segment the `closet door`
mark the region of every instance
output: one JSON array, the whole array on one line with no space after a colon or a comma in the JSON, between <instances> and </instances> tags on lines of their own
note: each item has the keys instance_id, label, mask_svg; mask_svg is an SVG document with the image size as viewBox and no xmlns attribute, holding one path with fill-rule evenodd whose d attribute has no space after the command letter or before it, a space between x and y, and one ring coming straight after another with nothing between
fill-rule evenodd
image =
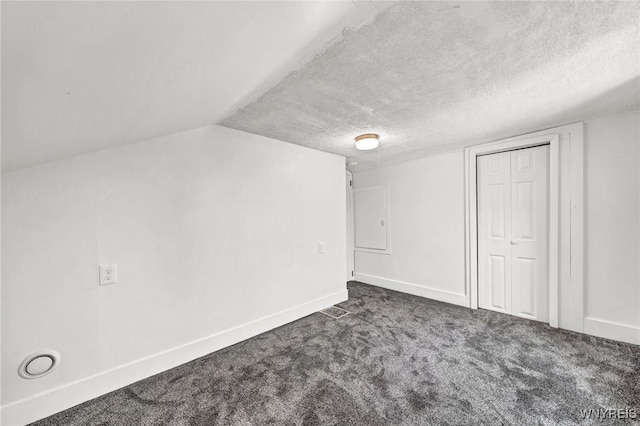
<instances>
[{"instance_id":1,"label":"closet door","mask_svg":"<svg viewBox=\"0 0 640 426\"><path fill-rule=\"evenodd\" d=\"M536 147L482 156L477 159L478 181L478 307L540 321L548 322L548 242L549 146Z\"/></svg>"},{"instance_id":2,"label":"closet door","mask_svg":"<svg viewBox=\"0 0 640 426\"><path fill-rule=\"evenodd\" d=\"M549 174L549 146L541 146L511 152L512 230L511 243L512 253L512 314L518 316L548 323L548 302L549 294L548 290L549 264L548 260Z\"/></svg>"},{"instance_id":3,"label":"closet door","mask_svg":"<svg viewBox=\"0 0 640 426\"><path fill-rule=\"evenodd\" d=\"M510 175L511 161L509 152L505 152L483 156L477 158L478 222L478 278L479 293L478 307L511 314L511 193L512 195Z\"/></svg>"}]
</instances>

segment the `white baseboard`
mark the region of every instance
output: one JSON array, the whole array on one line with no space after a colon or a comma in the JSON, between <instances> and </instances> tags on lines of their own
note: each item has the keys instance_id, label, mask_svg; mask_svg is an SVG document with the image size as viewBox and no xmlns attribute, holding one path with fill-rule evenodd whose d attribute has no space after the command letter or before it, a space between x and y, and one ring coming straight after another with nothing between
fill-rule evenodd
<instances>
[{"instance_id":1,"label":"white baseboard","mask_svg":"<svg viewBox=\"0 0 640 426\"><path fill-rule=\"evenodd\" d=\"M340 291L255 320L153 355L47 391L21 400L4 405L1 409L2 416L1 423L8 426L23 425L43 418L143 379L185 363L301 318L348 299L348 293L345 289Z\"/></svg>"},{"instance_id":2,"label":"white baseboard","mask_svg":"<svg viewBox=\"0 0 640 426\"><path fill-rule=\"evenodd\" d=\"M465 294L451 292L420 285L385 278L361 273L355 273L354 280L367 284L414 295L436 300L457 305L468 307L468 301Z\"/></svg>"},{"instance_id":3,"label":"white baseboard","mask_svg":"<svg viewBox=\"0 0 640 426\"><path fill-rule=\"evenodd\" d=\"M584 333L596 336L629 343L640 345L640 328L590 317L584 318Z\"/></svg>"}]
</instances>

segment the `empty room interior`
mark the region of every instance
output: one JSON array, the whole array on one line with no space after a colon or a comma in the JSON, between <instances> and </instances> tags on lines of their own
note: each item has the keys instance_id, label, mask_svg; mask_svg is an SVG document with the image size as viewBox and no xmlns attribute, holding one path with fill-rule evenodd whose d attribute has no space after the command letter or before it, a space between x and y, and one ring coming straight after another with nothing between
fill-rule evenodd
<instances>
[{"instance_id":1,"label":"empty room interior","mask_svg":"<svg viewBox=\"0 0 640 426\"><path fill-rule=\"evenodd\" d=\"M521 425L634 424L640 421L640 2L447 1L393 2L355 1L103 1L1 1L1 318L0 423L6 426L39 425Z\"/></svg>"}]
</instances>

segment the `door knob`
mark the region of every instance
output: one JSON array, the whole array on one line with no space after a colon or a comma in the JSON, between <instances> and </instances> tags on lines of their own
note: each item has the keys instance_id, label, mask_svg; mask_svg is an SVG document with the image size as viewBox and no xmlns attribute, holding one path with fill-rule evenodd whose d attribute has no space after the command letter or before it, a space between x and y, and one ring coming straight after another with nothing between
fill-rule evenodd
<instances>
[{"instance_id":1,"label":"door knob","mask_svg":"<svg viewBox=\"0 0 640 426\"><path fill-rule=\"evenodd\" d=\"M510 244L512 245L516 245L519 243L515 241L511 241Z\"/></svg>"},{"instance_id":2,"label":"door knob","mask_svg":"<svg viewBox=\"0 0 640 426\"><path fill-rule=\"evenodd\" d=\"M384 220L381 220L380 223L381 226L384 226Z\"/></svg>"}]
</instances>

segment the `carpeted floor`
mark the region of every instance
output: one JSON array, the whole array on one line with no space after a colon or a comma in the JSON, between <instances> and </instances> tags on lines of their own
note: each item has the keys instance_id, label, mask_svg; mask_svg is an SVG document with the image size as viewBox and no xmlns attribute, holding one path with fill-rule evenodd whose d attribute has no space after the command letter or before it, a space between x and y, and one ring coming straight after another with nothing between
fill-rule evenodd
<instances>
[{"instance_id":1,"label":"carpeted floor","mask_svg":"<svg viewBox=\"0 0 640 426\"><path fill-rule=\"evenodd\" d=\"M477 311L357 283L349 283L349 301L339 305L352 313L337 320L318 313L134 384L40 421L36 425L322 425L523 424L583 424L581 409L615 408L640 410L640 347L553 329L543 324L483 310Z\"/></svg>"}]
</instances>

